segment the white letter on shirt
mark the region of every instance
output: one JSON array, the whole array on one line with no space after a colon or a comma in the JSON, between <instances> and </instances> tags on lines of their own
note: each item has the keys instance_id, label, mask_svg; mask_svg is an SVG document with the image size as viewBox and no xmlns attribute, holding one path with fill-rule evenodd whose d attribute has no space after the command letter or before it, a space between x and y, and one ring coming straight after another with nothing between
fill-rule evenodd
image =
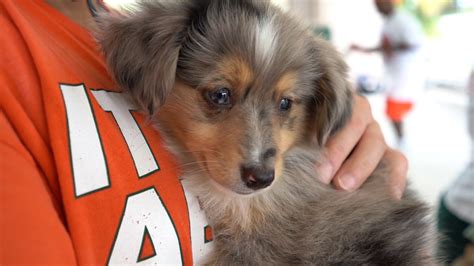
<instances>
[{"instance_id":1,"label":"white letter on shirt","mask_svg":"<svg viewBox=\"0 0 474 266\"><path fill-rule=\"evenodd\" d=\"M120 226L109 259L108 264L164 264L181 265L182 261L180 245L176 230L168 213L155 189L151 188L136 194L128 197ZM147 230L156 252L155 256L139 261L144 235L145 229Z\"/></svg>"},{"instance_id":2,"label":"white letter on shirt","mask_svg":"<svg viewBox=\"0 0 474 266\"><path fill-rule=\"evenodd\" d=\"M147 142L135 120L130 112L134 107L122 93L103 91L104 90L91 91L103 109L112 113L120 129L130 151L132 157L139 177L143 177L159 169L158 165L149 147Z\"/></svg>"},{"instance_id":3,"label":"white letter on shirt","mask_svg":"<svg viewBox=\"0 0 474 266\"><path fill-rule=\"evenodd\" d=\"M69 136L70 152L72 164L75 194L78 197L109 186L109 181L107 168L103 149L91 105L83 84L73 85L61 84L60 86L63 97L65 103Z\"/></svg>"}]
</instances>

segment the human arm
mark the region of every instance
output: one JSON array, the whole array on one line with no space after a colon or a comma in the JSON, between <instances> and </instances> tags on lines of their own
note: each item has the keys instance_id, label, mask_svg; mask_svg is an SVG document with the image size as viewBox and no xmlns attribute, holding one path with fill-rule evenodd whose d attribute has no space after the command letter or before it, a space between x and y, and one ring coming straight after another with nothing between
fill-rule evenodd
<instances>
[{"instance_id":1,"label":"human arm","mask_svg":"<svg viewBox=\"0 0 474 266\"><path fill-rule=\"evenodd\" d=\"M5 37L9 41L0 43L0 84L0 150L0 265L41 263L46 265L59 264L72 265L76 264L75 254L70 236L66 226L58 183L55 177L54 163L50 159L52 155L47 142L48 132L45 119L39 82L32 59L21 35L3 6L13 2L1 2L0 7L0 27Z\"/></svg>"},{"instance_id":2,"label":"human arm","mask_svg":"<svg viewBox=\"0 0 474 266\"><path fill-rule=\"evenodd\" d=\"M378 52L382 50L382 48L381 46L371 47L366 47L355 44L352 44L348 50L355 51L366 53Z\"/></svg>"},{"instance_id":3,"label":"human arm","mask_svg":"<svg viewBox=\"0 0 474 266\"><path fill-rule=\"evenodd\" d=\"M31 155L23 145L3 111L0 114L0 173L0 191L1 213L0 217L1 243L0 248L1 252L0 259L0 264L24 264L39 263L47 265L57 264L72 265L76 264L76 260L72 242L61 215L60 207L49 186L44 175L40 170Z\"/></svg>"},{"instance_id":4,"label":"human arm","mask_svg":"<svg viewBox=\"0 0 474 266\"><path fill-rule=\"evenodd\" d=\"M367 53L377 52L390 53L404 51L406 51L417 48L417 45L406 43L405 42L394 45L387 41L383 41L379 46L373 47L364 47L359 45L353 44L351 45L349 49L355 51L357 51Z\"/></svg>"}]
</instances>

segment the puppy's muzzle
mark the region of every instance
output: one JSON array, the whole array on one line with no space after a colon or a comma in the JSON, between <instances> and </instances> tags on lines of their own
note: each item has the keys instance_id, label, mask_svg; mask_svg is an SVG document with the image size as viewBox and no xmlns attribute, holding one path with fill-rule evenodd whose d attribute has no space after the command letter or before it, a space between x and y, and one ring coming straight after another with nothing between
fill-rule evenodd
<instances>
[{"instance_id":1,"label":"puppy's muzzle","mask_svg":"<svg viewBox=\"0 0 474 266\"><path fill-rule=\"evenodd\" d=\"M274 169L268 169L264 167L254 166L241 166L241 177L243 181L249 189L250 188L256 190L264 188L270 186L274 179Z\"/></svg>"}]
</instances>

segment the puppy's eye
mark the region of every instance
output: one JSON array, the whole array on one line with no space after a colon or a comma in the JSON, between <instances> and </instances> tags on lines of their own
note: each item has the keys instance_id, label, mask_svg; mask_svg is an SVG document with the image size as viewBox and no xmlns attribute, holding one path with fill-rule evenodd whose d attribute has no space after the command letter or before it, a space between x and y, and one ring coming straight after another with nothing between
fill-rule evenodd
<instances>
[{"instance_id":1,"label":"puppy's eye","mask_svg":"<svg viewBox=\"0 0 474 266\"><path fill-rule=\"evenodd\" d=\"M286 111L290 109L292 105L292 100L291 100L287 98L283 98L280 100L279 109L282 111Z\"/></svg>"},{"instance_id":2,"label":"puppy's eye","mask_svg":"<svg viewBox=\"0 0 474 266\"><path fill-rule=\"evenodd\" d=\"M230 90L226 88L220 88L215 91L209 93L209 98L212 102L214 105L225 107L230 105L231 103L231 97Z\"/></svg>"}]
</instances>

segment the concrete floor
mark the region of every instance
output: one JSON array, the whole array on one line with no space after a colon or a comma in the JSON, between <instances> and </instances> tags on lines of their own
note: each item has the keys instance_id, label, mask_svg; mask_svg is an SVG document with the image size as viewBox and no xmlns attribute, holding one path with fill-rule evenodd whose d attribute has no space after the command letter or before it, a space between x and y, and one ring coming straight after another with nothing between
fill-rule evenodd
<instances>
[{"instance_id":1,"label":"concrete floor","mask_svg":"<svg viewBox=\"0 0 474 266\"><path fill-rule=\"evenodd\" d=\"M406 124L406 140L403 150L409 161L409 180L415 189L419 191L422 197L433 206L437 204L439 197L451 182L457 177L467 164L470 156L471 148L467 128L467 96L463 91L436 87L428 87L423 96L407 119ZM392 147L396 147L395 134L385 115L385 97L380 94L368 96L375 118L380 124L388 142Z\"/></svg>"}]
</instances>

